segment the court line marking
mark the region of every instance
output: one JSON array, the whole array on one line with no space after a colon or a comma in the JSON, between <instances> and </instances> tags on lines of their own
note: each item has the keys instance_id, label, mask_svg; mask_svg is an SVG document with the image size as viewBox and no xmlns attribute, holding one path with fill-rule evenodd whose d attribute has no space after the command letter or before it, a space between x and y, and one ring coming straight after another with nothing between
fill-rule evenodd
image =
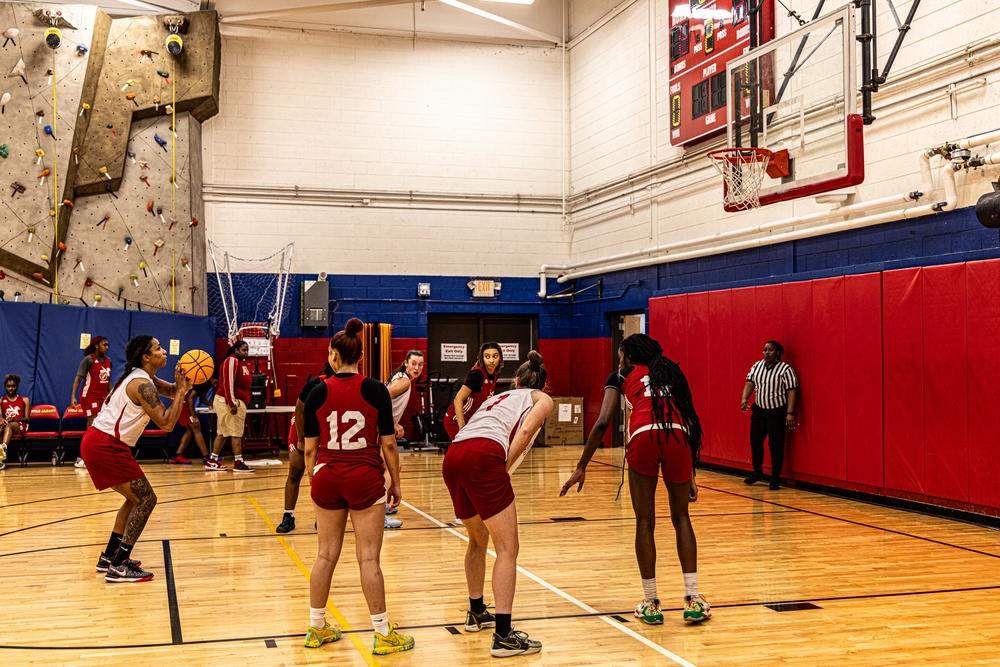
<instances>
[{"instance_id":1,"label":"court line marking","mask_svg":"<svg viewBox=\"0 0 1000 667\"><path fill-rule=\"evenodd\" d=\"M350 631L349 638L365 662L371 667L381 667L379 662L375 659L365 643L352 631L353 629L347 620L333 602L328 597L326 606L343 631ZM275 526L253 496L246 496L281 545L308 582L310 579L311 572L285 538L275 532Z\"/></svg>"},{"instance_id":2,"label":"court line marking","mask_svg":"<svg viewBox=\"0 0 1000 667\"><path fill-rule=\"evenodd\" d=\"M173 567L172 557L169 540L163 540L162 543L164 558L164 565L172 640L172 644L184 644L183 639L178 606Z\"/></svg>"},{"instance_id":3,"label":"court line marking","mask_svg":"<svg viewBox=\"0 0 1000 667\"><path fill-rule=\"evenodd\" d=\"M696 667L696 666L649 639L616 621L606 614L601 614L600 612L518 565L517 571L540 585L556 594L620 631L677 663L683 667ZM403 500L400 504L406 507L464 541L469 542L469 538L416 507ZM486 552L496 558L496 552L488 548Z\"/></svg>"}]
</instances>

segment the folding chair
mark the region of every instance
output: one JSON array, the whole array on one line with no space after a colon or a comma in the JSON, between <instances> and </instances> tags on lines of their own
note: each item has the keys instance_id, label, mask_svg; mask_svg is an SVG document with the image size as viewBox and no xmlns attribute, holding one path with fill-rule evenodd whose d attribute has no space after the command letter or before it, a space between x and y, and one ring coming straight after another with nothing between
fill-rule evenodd
<instances>
[{"instance_id":1,"label":"folding chair","mask_svg":"<svg viewBox=\"0 0 1000 667\"><path fill-rule=\"evenodd\" d=\"M54 443L55 462L61 464L64 454L61 438L59 413L55 406L46 404L32 405L29 416L29 427L27 432L24 436L24 443L18 452L18 457L21 467L25 466L31 448L29 443L42 442L49 442Z\"/></svg>"}]
</instances>

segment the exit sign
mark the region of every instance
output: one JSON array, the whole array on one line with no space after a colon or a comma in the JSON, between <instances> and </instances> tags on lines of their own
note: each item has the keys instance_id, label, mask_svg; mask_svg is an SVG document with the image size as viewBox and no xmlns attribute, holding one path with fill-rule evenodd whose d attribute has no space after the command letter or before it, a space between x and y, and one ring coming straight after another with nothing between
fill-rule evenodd
<instances>
[{"instance_id":1,"label":"exit sign","mask_svg":"<svg viewBox=\"0 0 1000 667\"><path fill-rule=\"evenodd\" d=\"M493 280L477 280L469 281L468 286L472 291L472 296L482 298L491 298L496 297L501 287L501 283Z\"/></svg>"}]
</instances>

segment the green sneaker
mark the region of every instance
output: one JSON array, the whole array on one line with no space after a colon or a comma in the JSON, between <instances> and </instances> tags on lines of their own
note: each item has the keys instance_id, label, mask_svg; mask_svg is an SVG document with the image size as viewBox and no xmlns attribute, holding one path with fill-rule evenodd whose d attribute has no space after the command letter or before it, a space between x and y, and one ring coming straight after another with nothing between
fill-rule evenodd
<instances>
[{"instance_id":1,"label":"green sneaker","mask_svg":"<svg viewBox=\"0 0 1000 667\"><path fill-rule=\"evenodd\" d=\"M377 632L374 633L374 638L372 652L374 654L382 655L409 650L414 647L415 641L413 637L396 632L396 624L389 624L389 634L384 636Z\"/></svg>"},{"instance_id":2,"label":"green sneaker","mask_svg":"<svg viewBox=\"0 0 1000 667\"><path fill-rule=\"evenodd\" d=\"M310 626L307 630L304 646L310 648L318 648L323 644L338 641L341 637L341 631L326 622L323 628L319 629Z\"/></svg>"},{"instance_id":3,"label":"green sneaker","mask_svg":"<svg viewBox=\"0 0 1000 667\"><path fill-rule=\"evenodd\" d=\"M704 596L699 594L687 600L683 614L684 621L690 623L698 623L710 619L712 615L711 607Z\"/></svg>"},{"instance_id":4,"label":"green sneaker","mask_svg":"<svg viewBox=\"0 0 1000 667\"><path fill-rule=\"evenodd\" d=\"M660 608L660 602L657 598L650 601L644 600L637 605L634 611L634 615L646 624L655 625L663 624L664 618Z\"/></svg>"}]
</instances>

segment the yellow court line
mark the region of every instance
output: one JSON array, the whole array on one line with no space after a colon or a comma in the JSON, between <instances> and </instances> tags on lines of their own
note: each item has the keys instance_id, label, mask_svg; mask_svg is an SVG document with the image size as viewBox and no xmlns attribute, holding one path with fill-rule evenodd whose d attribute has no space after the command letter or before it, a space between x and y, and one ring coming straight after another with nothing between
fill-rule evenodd
<instances>
[{"instance_id":1,"label":"yellow court line","mask_svg":"<svg viewBox=\"0 0 1000 667\"><path fill-rule=\"evenodd\" d=\"M370 667L381 667L380 663L373 657L368 646L362 642L338 608L328 598L326 606L343 631L350 632L349 637L363 658ZM246 496L263 519L271 532L275 534L278 541L283 547L293 562L308 581L310 577L310 571L285 538L275 532L275 527L261 507L252 496Z\"/></svg>"}]
</instances>

